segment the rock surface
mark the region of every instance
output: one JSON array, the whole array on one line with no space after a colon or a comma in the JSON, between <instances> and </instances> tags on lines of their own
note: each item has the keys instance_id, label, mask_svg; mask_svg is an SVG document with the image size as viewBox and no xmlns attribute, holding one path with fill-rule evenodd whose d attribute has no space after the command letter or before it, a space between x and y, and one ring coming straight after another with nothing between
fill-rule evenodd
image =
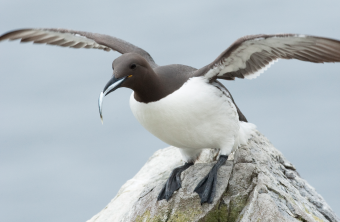
<instances>
[{"instance_id":1,"label":"rock surface","mask_svg":"<svg viewBox=\"0 0 340 222\"><path fill-rule=\"evenodd\" d=\"M175 193L168 203L164 200L157 202L157 196L172 170L174 168L183 164L178 148L171 147L157 151L140 170L135 177L125 183L116 196L104 209L87 222L108 222L125 221L162 222L179 221L183 222L192 221L226 221L231 222L238 221L242 222L255 221L313 221L317 222L324 221L340 221L322 197L306 181L301 178L292 164L286 160L280 152L260 133L256 131L256 135L249 140L247 145L239 148L219 170L216 195L213 203L201 205L199 197L193 190L202 178L208 173L217 157L218 153L216 150L205 150L196 164L182 173L182 188Z\"/></svg>"}]
</instances>

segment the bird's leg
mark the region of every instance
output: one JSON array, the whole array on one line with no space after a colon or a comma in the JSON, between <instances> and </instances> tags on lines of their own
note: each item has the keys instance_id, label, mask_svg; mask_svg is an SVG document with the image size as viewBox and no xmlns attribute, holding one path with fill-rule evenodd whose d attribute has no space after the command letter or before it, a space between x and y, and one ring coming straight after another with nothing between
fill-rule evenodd
<instances>
[{"instance_id":1,"label":"bird's leg","mask_svg":"<svg viewBox=\"0 0 340 222\"><path fill-rule=\"evenodd\" d=\"M181 173L192 165L194 164L191 162L188 163L186 163L182 166L175 168L170 175L166 183L159 194L157 199L158 201L161 200L166 199L168 202L172 195L173 195L174 191L177 191L180 187L181 189Z\"/></svg>"},{"instance_id":2,"label":"bird's leg","mask_svg":"<svg viewBox=\"0 0 340 222\"><path fill-rule=\"evenodd\" d=\"M206 203L212 203L215 195L216 190L217 176L218 169L225 163L229 156L225 155L220 155L220 156L217 162L213 167L206 177L204 177L201 181L196 187L194 191L195 192L199 195L201 200L201 204Z\"/></svg>"}]
</instances>

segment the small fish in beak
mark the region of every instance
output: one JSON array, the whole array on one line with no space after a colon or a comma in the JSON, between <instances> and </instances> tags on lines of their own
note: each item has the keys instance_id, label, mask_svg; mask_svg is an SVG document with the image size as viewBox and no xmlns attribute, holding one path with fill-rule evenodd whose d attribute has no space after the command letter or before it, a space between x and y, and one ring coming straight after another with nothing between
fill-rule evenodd
<instances>
[{"instance_id":1,"label":"small fish in beak","mask_svg":"<svg viewBox=\"0 0 340 222\"><path fill-rule=\"evenodd\" d=\"M103 124L102 109L102 104L104 96L104 94L105 93L101 92L98 100L99 111L102 124Z\"/></svg>"},{"instance_id":2,"label":"small fish in beak","mask_svg":"<svg viewBox=\"0 0 340 222\"><path fill-rule=\"evenodd\" d=\"M103 124L102 107L103 100L104 96L105 96L114 91L118 88L119 88L122 83L128 78L127 76L120 78L115 78L114 75L106 85L104 88L104 89L100 94L98 101L98 104L100 116L102 124Z\"/></svg>"}]
</instances>

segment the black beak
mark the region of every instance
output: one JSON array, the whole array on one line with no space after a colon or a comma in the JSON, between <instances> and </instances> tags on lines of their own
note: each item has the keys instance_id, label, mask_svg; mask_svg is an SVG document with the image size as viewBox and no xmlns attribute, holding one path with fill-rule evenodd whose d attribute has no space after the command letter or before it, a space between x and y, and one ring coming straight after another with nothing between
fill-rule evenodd
<instances>
[{"instance_id":1,"label":"black beak","mask_svg":"<svg viewBox=\"0 0 340 222\"><path fill-rule=\"evenodd\" d=\"M106 85L103 90L100 94L99 100L98 101L99 111L102 123L103 123L102 110L103 97L114 91L118 88L119 88L122 83L127 79L127 77L117 78L115 78L114 75Z\"/></svg>"},{"instance_id":2,"label":"black beak","mask_svg":"<svg viewBox=\"0 0 340 222\"><path fill-rule=\"evenodd\" d=\"M122 84L127 77L117 78L115 78L114 75L106 85L103 90L103 93L105 96L114 91Z\"/></svg>"}]
</instances>

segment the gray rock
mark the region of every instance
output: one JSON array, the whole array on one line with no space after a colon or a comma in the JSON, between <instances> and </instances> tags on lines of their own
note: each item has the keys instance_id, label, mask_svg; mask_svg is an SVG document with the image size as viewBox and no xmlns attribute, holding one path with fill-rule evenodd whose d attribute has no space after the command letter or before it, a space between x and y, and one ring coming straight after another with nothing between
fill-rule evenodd
<instances>
[{"instance_id":1,"label":"gray rock","mask_svg":"<svg viewBox=\"0 0 340 222\"><path fill-rule=\"evenodd\" d=\"M249 140L247 145L239 148L219 170L216 195L213 203L201 205L199 197L193 190L198 183L209 171L215 162L218 155L218 150L205 150L195 164L182 173L182 188L176 192L168 203L164 200L157 202L157 196L173 168L182 165L181 157L177 148L171 147L157 151L147 162L134 178L126 182L108 206L87 222L140 221L146 222L177 221L220 221L236 222L263 221L309 221L313 222L328 221L334 222L340 221L322 197L303 179L298 174L295 167L288 161L283 156L264 136L258 132Z\"/></svg>"}]
</instances>

